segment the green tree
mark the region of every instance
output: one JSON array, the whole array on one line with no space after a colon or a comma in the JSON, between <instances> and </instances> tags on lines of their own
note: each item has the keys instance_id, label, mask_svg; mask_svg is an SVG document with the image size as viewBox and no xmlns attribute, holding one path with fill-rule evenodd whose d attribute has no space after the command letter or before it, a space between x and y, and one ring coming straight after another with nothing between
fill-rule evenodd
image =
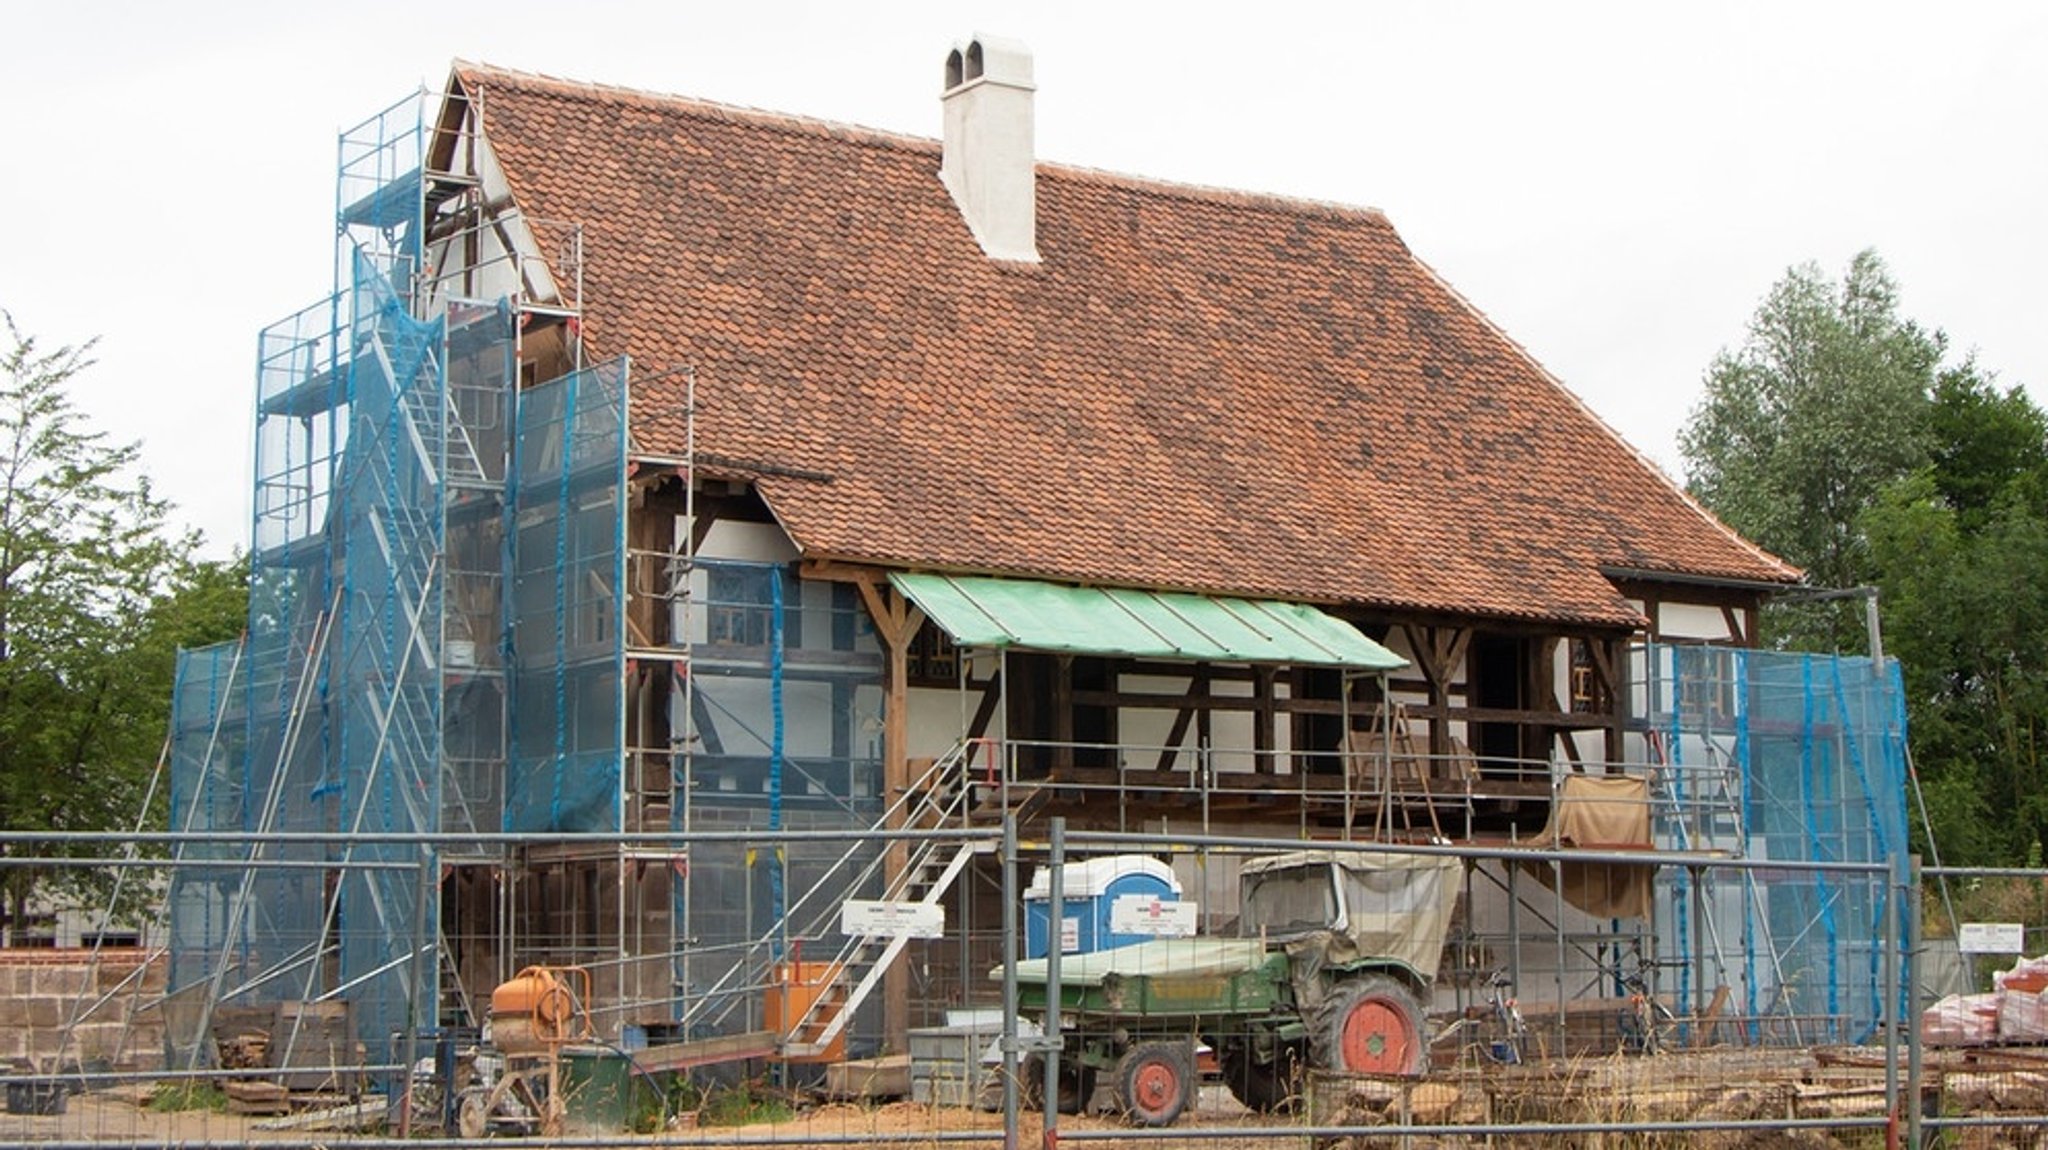
<instances>
[{"instance_id":1,"label":"green tree","mask_svg":"<svg viewBox=\"0 0 2048 1150\"><path fill-rule=\"evenodd\" d=\"M1934 387L1929 422L1932 475L1942 501L1961 516L1963 529L1974 532L1985 526L2001 504L2015 500L2039 502L2043 492L2042 480L2048 476L2048 417L2016 386L2001 392L1971 361L1942 372Z\"/></svg>"},{"instance_id":2,"label":"green tree","mask_svg":"<svg viewBox=\"0 0 2048 1150\"><path fill-rule=\"evenodd\" d=\"M112 443L88 427L66 392L71 381L91 366L90 344L45 351L2 311L7 344L0 356L0 829L50 833L46 839L6 847L16 858L95 853L64 837L73 832L121 829L134 823L164 736L175 646L232 636L239 628L234 591L240 565L197 562L197 536L165 531L169 507L137 472L138 446ZM89 886L94 876L74 868L17 866L0 869L0 892L12 922L21 923L37 895Z\"/></svg>"},{"instance_id":3,"label":"green tree","mask_svg":"<svg viewBox=\"0 0 2048 1150\"><path fill-rule=\"evenodd\" d=\"M2017 865L2048 835L2048 765L2041 761L2048 732L2048 510L2042 500L2044 470L2048 470L2048 417L2017 388L2001 391L1970 364L1943 374L1931 406L1930 467L1893 487L1860 518L1873 578L1879 584L1889 651L1899 658L1905 678L1913 753L1926 790L1928 812L1944 861Z\"/></svg>"},{"instance_id":4,"label":"green tree","mask_svg":"<svg viewBox=\"0 0 2048 1150\"><path fill-rule=\"evenodd\" d=\"M1857 254L1839 284L1829 282L1814 263L1792 268L1766 295L1740 348L1718 354L1706 372L1704 396L1678 438L1693 493L1732 527L1807 571L1819 587L1850 587L1864 583L1868 564L1856 527L1858 516L1890 485L1924 466L1929 458L1929 404L1945 340L1898 315L1897 286L1874 251Z\"/></svg>"},{"instance_id":5,"label":"green tree","mask_svg":"<svg viewBox=\"0 0 2048 1150\"><path fill-rule=\"evenodd\" d=\"M1863 252L1835 284L1811 264L1791 269L1762 301L1741 348L1718 355L1706 374L1706 392L1680 439L1694 494L1733 527L1806 569L1821 587L1878 586L1887 651L1900 661L1905 680L1910 739L1933 833L1946 862L2019 863L2048 833L2048 517L2048 416L2018 388L2002 388L1973 361L1943 366L1944 338L1899 315L1896 285L1875 253ZM1766 641L1806 649L1861 648L1860 611L1790 606L1766 614Z\"/></svg>"}]
</instances>

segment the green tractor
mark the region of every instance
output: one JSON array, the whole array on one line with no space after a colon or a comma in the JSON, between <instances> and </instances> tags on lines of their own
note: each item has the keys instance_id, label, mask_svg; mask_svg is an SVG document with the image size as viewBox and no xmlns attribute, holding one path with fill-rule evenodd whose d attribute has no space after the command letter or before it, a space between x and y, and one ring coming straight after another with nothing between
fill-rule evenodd
<instances>
[{"instance_id":1,"label":"green tractor","mask_svg":"<svg viewBox=\"0 0 2048 1150\"><path fill-rule=\"evenodd\" d=\"M1462 864L1456 858L1306 849L1247 861L1243 867L1239 937L1162 938L1090 953L1063 955L1060 964L1061 1041L1057 1093L1062 1111L1079 1112L1106 1072L1119 1109L1140 1125L1169 1126L1196 1100L1198 1045L1214 1050L1224 1080L1239 1100L1254 1110L1275 1110L1295 1096L1304 1067L1414 1078L1427 1072L1429 1052L1425 1003L1459 891ZM1020 1010L1042 1016L1049 1003L1047 959L1018 963ZM1023 1065L1027 1086L1043 1099L1045 1060L1034 1054Z\"/></svg>"}]
</instances>

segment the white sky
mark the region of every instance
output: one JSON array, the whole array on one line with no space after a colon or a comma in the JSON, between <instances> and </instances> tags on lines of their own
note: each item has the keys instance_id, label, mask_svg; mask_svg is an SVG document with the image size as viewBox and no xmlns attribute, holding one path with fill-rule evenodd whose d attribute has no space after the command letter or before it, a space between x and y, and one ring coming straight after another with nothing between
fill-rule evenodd
<instances>
[{"instance_id":1,"label":"white sky","mask_svg":"<svg viewBox=\"0 0 2048 1150\"><path fill-rule=\"evenodd\" d=\"M218 3L17 2L0 9L0 305L49 346L99 336L98 361L75 394L98 428L142 442L146 469L218 555L246 541L256 331L330 291L335 134L422 84L438 88L455 57L936 137L943 55L977 30L1023 39L1036 55L1039 156L1134 174L1380 206L1414 249L1650 456L1677 473L1675 442L1713 353L1738 342L1760 297L1789 264L1814 259L1836 276L1858 248L1877 247L1902 284L1905 310L2048 402L2048 288L2048 5L2035 3L1375 4L847 3L738 2Z\"/></svg>"}]
</instances>

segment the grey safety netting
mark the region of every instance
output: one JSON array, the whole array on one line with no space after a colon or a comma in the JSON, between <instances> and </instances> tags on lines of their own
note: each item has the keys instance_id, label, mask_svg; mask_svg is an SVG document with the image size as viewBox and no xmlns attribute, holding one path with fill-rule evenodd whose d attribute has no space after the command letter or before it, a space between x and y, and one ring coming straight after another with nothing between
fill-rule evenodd
<instances>
[{"instance_id":1,"label":"grey safety netting","mask_svg":"<svg viewBox=\"0 0 2048 1150\"><path fill-rule=\"evenodd\" d=\"M623 828L624 776L623 615L620 598L625 582L625 400L628 365L619 359L522 392L518 406L513 488L512 665L511 765L505 794L504 828L513 832L616 832Z\"/></svg>"},{"instance_id":2,"label":"grey safety netting","mask_svg":"<svg viewBox=\"0 0 2048 1150\"><path fill-rule=\"evenodd\" d=\"M882 811L881 744L884 669L881 649L855 589L845 584L802 579L780 564L699 557L694 564L683 629L691 638L691 749L676 760L678 801L671 814L677 829L817 830L819 842L756 850L740 844L693 844L686 881L676 889L675 919L695 946L678 949L677 979L696 1031L748 1029L765 967L809 943L836 939L839 902L872 891L846 889L846 883L875 852L866 848L854 864L834 871L836 886L820 882L847 851L846 831L872 826Z\"/></svg>"},{"instance_id":3,"label":"grey safety netting","mask_svg":"<svg viewBox=\"0 0 2048 1150\"><path fill-rule=\"evenodd\" d=\"M1869 658L1654 644L1639 651L1653 760L1665 780L1656 799L1658 847L1671 850L1722 851L1748 859L1840 863L1889 862L1907 850L1904 687L1895 661L1874 668ZM1885 883L1868 875L1805 871L1746 872L1739 880L1666 867L1658 878L1658 944L1665 957L1708 958L1683 977L1724 980L1744 1015L1773 1030L1755 1037L1799 1042L1863 1040L1883 1016L1882 950L1902 908L1890 904ZM1682 1001L1702 998L1706 985L1675 987Z\"/></svg>"}]
</instances>

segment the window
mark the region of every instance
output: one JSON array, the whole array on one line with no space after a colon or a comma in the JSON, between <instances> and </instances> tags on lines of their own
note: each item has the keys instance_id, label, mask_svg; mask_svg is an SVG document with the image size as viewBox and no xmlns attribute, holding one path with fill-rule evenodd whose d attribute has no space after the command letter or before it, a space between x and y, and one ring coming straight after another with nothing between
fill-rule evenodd
<instances>
[{"instance_id":1,"label":"window","mask_svg":"<svg viewBox=\"0 0 2048 1150\"><path fill-rule=\"evenodd\" d=\"M914 637L907 653L907 680L910 686L953 687L957 685L960 665L958 650L950 636L927 620Z\"/></svg>"}]
</instances>

